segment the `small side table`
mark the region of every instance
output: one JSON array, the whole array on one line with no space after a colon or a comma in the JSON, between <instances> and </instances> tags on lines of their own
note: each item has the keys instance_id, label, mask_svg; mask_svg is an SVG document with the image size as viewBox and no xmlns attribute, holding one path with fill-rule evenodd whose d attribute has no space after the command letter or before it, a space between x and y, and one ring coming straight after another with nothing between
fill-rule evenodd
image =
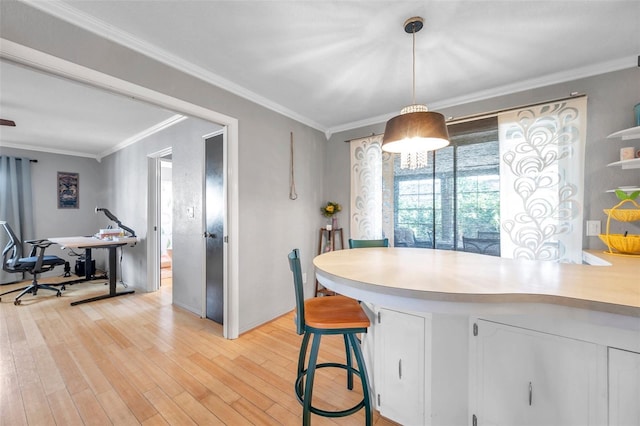
<instances>
[{"instance_id":1,"label":"small side table","mask_svg":"<svg viewBox=\"0 0 640 426\"><path fill-rule=\"evenodd\" d=\"M324 227L320 229L319 233L318 252L317 250L318 255L329 251L333 251L337 249L344 249L344 240L342 228L328 230ZM335 295L335 292L322 287L316 279L315 290L315 295ZM339 241L339 248L336 247L336 241Z\"/></svg>"}]
</instances>

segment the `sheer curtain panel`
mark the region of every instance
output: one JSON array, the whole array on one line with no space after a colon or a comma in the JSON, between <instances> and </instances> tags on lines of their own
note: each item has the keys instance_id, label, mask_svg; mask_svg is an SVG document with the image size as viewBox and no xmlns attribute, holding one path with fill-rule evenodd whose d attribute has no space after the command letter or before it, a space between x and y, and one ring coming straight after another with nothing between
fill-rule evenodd
<instances>
[{"instance_id":1,"label":"sheer curtain panel","mask_svg":"<svg viewBox=\"0 0 640 426\"><path fill-rule=\"evenodd\" d=\"M586 140L587 98L585 96L507 112L499 115L500 153L500 186L501 248L503 257L545 260L572 263L582 263L582 231L584 184L584 153Z\"/></svg>"},{"instance_id":2,"label":"sheer curtain panel","mask_svg":"<svg viewBox=\"0 0 640 426\"><path fill-rule=\"evenodd\" d=\"M34 238L31 174L31 161L26 158L19 158L4 156L0 156L0 220L7 221L15 232L22 240ZM6 273L0 269L0 284L12 282L23 278L18 275ZM7 237L4 232L0 232L0 249L4 248L7 242Z\"/></svg>"}]
</instances>

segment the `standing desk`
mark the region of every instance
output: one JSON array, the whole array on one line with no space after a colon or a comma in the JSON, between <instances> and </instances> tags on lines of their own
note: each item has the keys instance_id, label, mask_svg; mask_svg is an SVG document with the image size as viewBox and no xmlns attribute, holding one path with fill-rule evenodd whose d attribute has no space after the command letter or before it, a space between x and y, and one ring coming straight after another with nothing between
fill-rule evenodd
<instances>
[{"instance_id":1,"label":"standing desk","mask_svg":"<svg viewBox=\"0 0 640 426\"><path fill-rule=\"evenodd\" d=\"M116 292L117 268L117 248L130 244L134 244L138 241L137 237L120 237L114 240L104 240L94 237L76 236L78 237L58 237L48 238L48 240L59 245L63 248L80 249L85 249L85 280L91 280L91 250L95 248L103 248L109 250L109 293L107 294L77 301L71 303L72 307L76 305L123 295L134 293L134 289L120 292Z\"/></svg>"}]
</instances>

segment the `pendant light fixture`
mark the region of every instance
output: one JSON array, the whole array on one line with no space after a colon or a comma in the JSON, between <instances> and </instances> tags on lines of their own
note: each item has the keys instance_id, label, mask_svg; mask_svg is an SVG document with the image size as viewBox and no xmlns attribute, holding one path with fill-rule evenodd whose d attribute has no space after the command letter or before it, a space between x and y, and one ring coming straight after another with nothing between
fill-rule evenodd
<instances>
[{"instance_id":1,"label":"pendant light fixture","mask_svg":"<svg viewBox=\"0 0 640 426\"><path fill-rule=\"evenodd\" d=\"M416 104L415 97L415 82L416 78L415 63L415 34L422 29L424 20L420 17L411 17L404 24L404 29L406 33L412 34L413 40L413 104L402 109L399 115L389 120L386 125L381 149L389 153L401 153L401 168L408 168L413 169L427 166L428 152L442 148L449 145L449 137L444 116L436 112L429 112L426 105Z\"/></svg>"}]
</instances>

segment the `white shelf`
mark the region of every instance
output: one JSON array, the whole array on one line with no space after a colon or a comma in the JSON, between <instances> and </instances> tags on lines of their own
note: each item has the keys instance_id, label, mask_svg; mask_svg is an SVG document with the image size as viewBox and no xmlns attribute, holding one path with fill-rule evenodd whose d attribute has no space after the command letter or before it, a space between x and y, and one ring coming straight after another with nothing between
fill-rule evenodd
<instances>
[{"instance_id":1,"label":"white shelf","mask_svg":"<svg viewBox=\"0 0 640 426\"><path fill-rule=\"evenodd\" d=\"M610 139L620 138L624 140L640 139L640 126L634 127L615 132L606 137Z\"/></svg>"},{"instance_id":2,"label":"white shelf","mask_svg":"<svg viewBox=\"0 0 640 426\"><path fill-rule=\"evenodd\" d=\"M635 159L623 160L614 162L607 165L608 167L613 166L621 166L622 169L631 169L640 168L640 158L633 158Z\"/></svg>"}]
</instances>

